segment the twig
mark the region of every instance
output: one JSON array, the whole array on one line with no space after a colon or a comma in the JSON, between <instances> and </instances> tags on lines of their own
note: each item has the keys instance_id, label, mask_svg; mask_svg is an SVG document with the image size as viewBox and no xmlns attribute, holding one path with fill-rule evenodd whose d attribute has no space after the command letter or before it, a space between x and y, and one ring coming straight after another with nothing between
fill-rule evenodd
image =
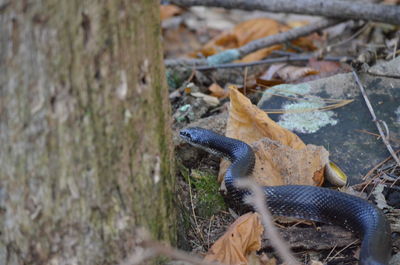
<instances>
[{"instance_id":1,"label":"twig","mask_svg":"<svg viewBox=\"0 0 400 265\"><path fill-rule=\"evenodd\" d=\"M152 254L147 256L138 263L135 261L139 259L134 254L130 255L121 265L137 265L142 264L147 259L157 256L162 255L172 259L177 260L188 262L192 264L199 265L222 265L221 263L213 262L208 262L185 252L171 247L152 240L147 240L140 245L145 249L150 250Z\"/></svg>"},{"instance_id":2,"label":"twig","mask_svg":"<svg viewBox=\"0 0 400 265\"><path fill-rule=\"evenodd\" d=\"M196 227L196 232L199 236L200 234L201 239L204 241L203 235L202 234L199 228L199 226L197 220L196 214L194 209L193 196L191 186L190 175L188 178L189 192L190 196L190 200L192 211L193 216Z\"/></svg>"},{"instance_id":3,"label":"twig","mask_svg":"<svg viewBox=\"0 0 400 265\"><path fill-rule=\"evenodd\" d=\"M347 19L359 19L384 22L399 25L400 23L400 6L390 6L379 4L373 4L362 2L351 1L301 0L294 1L290 0L214 0L170 0L170 3L186 7L195 6L199 6L222 7L228 9L240 9L254 11L254 10L276 12L303 14L314 15L334 18Z\"/></svg>"},{"instance_id":4,"label":"twig","mask_svg":"<svg viewBox=\"0 0 400 265\"><path fill-rule=\"evenodd\" d=\"M367 106L371 114L372 118L375 123L385 145L391 155L398 165L399 167L400 165L400 161L395 152L390 144L388 139L389 133L389 131L387 125L383 121L377 120L375 113L366 93L364 88L360 81L358 76L354 70L352 72L359 87L363 96ZM386 133L386 135L381 127L381 123L385 125Z\"/></svg>"},{"instance_id":5,"label":"twig","mask_svg":"<svg viewBox=\"0 0 400 265\"><path fill-rule=\"evenodd\" d=\"M250 201L253 205L256 210L261 216L262 221L264 225L265 231L267 236L270 240L272 245L286 264L289 265L299 265L300 263L295 259L290 250L287 244L282 239L274 225L272 217L267 207L267 203L265 199L265 195L262 189L256 184L252 181L248 179L238 179L236 185L238 188L250 190L252 195Z\"/></svg>"},{"instance_id":6,"label":"twig","mask_svg":"<svg viewBox=\"0 0 400 265\"><path fill-rule=\"evenodd\" d=\"M226 50L220 53L210 56L206 59L193 59L165 60L165 64L167 67L180 66L187 66L193 67L197 70L206 70L199 67L202 65L217 65L241 58L248 54L257 50L278 44L294 40L300 37L306 36L312 33L326 28L339 23L342 22L338 20L326 19L322 19L315 23L301 27L292 29L285 32L273 35L267 37L252 41L241 47L236 49ZM228 60L226 61L220 61L222 60ZM215 63L209 63L211 62L217 62Z\"/></svg>"},{"instance_id":7,"label":"twig","mask_svg":"<svg viewBox=\"0 0 400 265\"><path fill-rule=\"evenodd\" d=\"M248 67L245 67L244 72L243 83L243 87L244 91L243 92L245 93L242 93L246 96L247 93L246 88L247 84L246 84L248 72Z\"/></svg>"},{"instance_id":8,"label":"twig","mask_svg":"<svg viewBox=\"0 0 400 265\"><path fill-rule=\"evenodd\" d=\"M334 255L328 259L326 260L328 261L332 260L336 257L342 252L359 241L358 239L354 241L349 244L345 247L343 248Z\"/></svg>"},{"instance_id":9,"label":"twig","mask_svg":"<svg viewBox=\"0 0 400 265\"><path fill-rule=\"evenodd\" d=\"M194 69L202 71L207 70L211 70L227 68L241 68L255 66L265 64L279 63L292 62L299 62L308 61L313 58L317 58L314 54L302 55L298 55L294 54L294 55L287 56L275 58L270 58L262 60L252 62L236 63L232 63L222 64L211 66L195 66ZM318 59L327 61L346 62L352 61L355 58L347 57L328 56L319 58Z\"/></svg>"},{"instance_id":10,"label":"twig","mask_svg":"<svg viewBox=\"0 0 400 265\"><path fill-rule=\"evenodd\" d=\"M337 244L335 244L335 245L328 254L326 258L324 259L323 264L325 264L330 257L331 254L333 253L337 246Z\"/></svg>"},{"instance_id":11,"label":"twig","mask_svg":"<svg viewBox=\"0 0 400 265\"><path fill-rule=\"evenodd\" d=\"M317 31L322 30L326 28L337 24L342 22L341 20L327 19L322 19L318 21L305 26L292 29L278 34L272 35L267 37L252 41L241 47L237 49L242 57L257 50L274 45L294 40L300 37L305 36Z\"/></svg>"},{"instance_id":12,"label":"twig","mask_svg":"<svg viewBox=\"0 0 400 265\"><path fill-rule=\"evenodd\" d=\"M390 156L388 157L382 161L380 162L370 170L367 173L362 179L365 180L376 170L385 163L392 157ZM395 152L396 154L400 152L400 150L398 150ZM361 184L363 184L362 182Z\"/></svg>"},{"instance_id":13,"label":"twig","mask_svg":"<svg viewBox=\"0 0 400 265\"><path fill-rule=\"evenodd\" d=\"M328 50L334 47L340 46L354 39L366 30L370 25L370 23L365 23L360 29L348 38L345 39L333 44L327 46L326 49Z\"/></svg>"}]
</instances>

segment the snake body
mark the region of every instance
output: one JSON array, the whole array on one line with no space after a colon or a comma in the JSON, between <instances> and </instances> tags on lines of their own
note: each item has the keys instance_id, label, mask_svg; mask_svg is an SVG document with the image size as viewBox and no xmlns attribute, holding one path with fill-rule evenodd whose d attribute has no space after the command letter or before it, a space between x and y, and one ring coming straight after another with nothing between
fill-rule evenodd
<instances>
[{"instance_id":1,"label":"snake body","mask_svg":"<svg viewBox=\"0 0 400 265\"><path fill-rule=\"evenodd\" d=\"M359 234L362 238L359 265L387 265L389 261L391 252L391 232L389 223L381 211L376 206L361 198L337 191L313 186L291 185L283 186L267 186L263 187L269 209L274 215L292 217L332 224L339 225ZM250 175L254 167L255 161L254 153L249 145L241 141L223 136L209 130L195 127L181 130L179 136L192 145L230 160L231 164L226 173L224 178L229 198L231 198L231 202L237 206L244 206L244 198L248 192L235 187L235 180Z\"/></svg>"}]
</instances>

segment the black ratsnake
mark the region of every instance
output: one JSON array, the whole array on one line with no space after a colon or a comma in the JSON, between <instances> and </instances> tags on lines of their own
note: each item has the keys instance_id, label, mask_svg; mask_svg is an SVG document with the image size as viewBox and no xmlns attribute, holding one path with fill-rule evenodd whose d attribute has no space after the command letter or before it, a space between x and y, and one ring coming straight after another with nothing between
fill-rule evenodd
<instances>
[{"instance_id":1,"label":"black ratsnake","mask_svg":"<svg viewBox=\"0 0 400 265\"><path fill-rule=\"evenodd\" d=\"M381 211L375 206L364 199L334 190L312 186L290 185L283 186L269 186L263 187L267 201L268 208L274 215L292 217L339 225L358 233L362 238L359 265L388 265L391 253L391 232L389 223ZM255 161L254 153L249 145L241 141L223 136L205 129L195 127L181 130L179 135L190 144L222 157L229 159L232 163L225 175L225 185L233 204L244 205L243 198L249 192L235 188L235 179L250 175L254 167Z\"/></svg>"}]
</instances>

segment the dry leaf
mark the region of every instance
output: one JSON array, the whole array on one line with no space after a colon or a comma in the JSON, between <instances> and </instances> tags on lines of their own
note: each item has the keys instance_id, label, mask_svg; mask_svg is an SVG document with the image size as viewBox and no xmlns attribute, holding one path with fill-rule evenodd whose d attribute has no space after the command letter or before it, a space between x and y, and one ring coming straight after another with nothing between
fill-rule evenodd
<instances>
[{"instance_id":1,"label":"dry leaf","mask_svg":"<svg viewBox=\"0 0 400 265\"><path fill-rule=\"evenodd\" d=\"M328 158L329 154L324 148L313 145L307 145L304 149L297 150L267 138L265 138L251 144L256 156L256 164L252 174L257 183L264 186L283 185L312 185L321 186L324 180L324 166L329 162Z\"/></svg>"},{"instance_id":2,"label":"dry leaf","mask_svg":"<svg viewBox=\"0 0 400 265\"><path fill-rule=\"evenodd\" d=\"M264 229L262 225L258 213L248 213L238 218L233 224L232 223L223 236L221 237L213 244L205 258L206 261L217 261L224 264L234 265L241 264L247 264L248 261L246 257L249 253L260 249L261 245L261 239Z\"/></svg>"},{"instance_id":3,"label":"dry leaf","mask_svg":"<svg viewBox=\"0 0 400 265\"><path fill-rule=\"evenodd\" d=\"M210 41L201 49L201 53L205 56L213 55L227 49L232 49L240 47L254 40L277 34L289 30L289 27L271 19L263 18L258 18L246 21L239 24L230 31L226 31L216 37ZM275 46L268 47L249 54L240 60L242 62L248 62L262 59L269 55L273 50L280 49L283 45L273 45ZM312 41L306 38L300 38L292 43L298 45L307 50L311 50L315 49Z\"/></svg>"},{"instance_id":4,"label":"dry leaf","mask_svg":"<svg viewBox=\"0 0 400 265\"><path fill-rule=\"evenodd\" d=\"M277 124L276 122L269 118L267 114L256 106L251 103L249 99L242 94L234 86L230 86L230 112L227 127L227 136L241 140L249 144L266 137L280 142L295 149L300 149L305 148L305 145L299 137L295 134Z\"/></svg>"},{"instance_id":5,"label":"dry leaf","mask_svg":"<svg viewBox=\"0 0 400 265\"><path fill-rule=\"evenodd\" d=\"M229 93L229 91L228 90L224 90L222 87L215 83L214 83L210 85L208 89L211 93L211 97L212 96L223 99L224 98L228 97Z\"/></svg>"},{"instance_id":6,"label":"dry leaf","mask_svg":"<svg viewBox=\"0 0 400 265\"><path fill-rule=\"evenodd\" d=\"M262 253L260 259L262 265L277 265L277 261L274 257L270 258L268 257L266 253Z\"/></svg>"},{"instance_id":7,"label":"dry leaf","mask_svg":"<svg viewBox=\"0 0 400 265\"><path fill-rule=\"evenodd\" d=\"M309 67L296 66L288 65L278 70L276 73L281 79L287 82L288 82L296 80L305 76L314 75L319 73L319 71Z\"/></svg>"},{"instance_id":8,"label":"dry leaf","mask_svg":"<svg viewBox=\"0 0 400 265\"><path fill-rule=\"evenodd\" d=\"M312 260L308 263L311 265L323 265L325 264L319 261L313 260Z\"/></svg>"},{"instance_id":9,"label":"dry leaf","mask_svg":"<svg viewBox=\"0 0 400 265\"><path fill-rule=\"evenodd\" d=\"M216 106L220 103L218 99L219 98L217 98L213 96L207 95L203 93L199 92L191 92L190 94L195 97L198 98L202 98L208 105L212 106Z\"/></svg>"},{"instance_id":10,"label":"dry leaf","mask_svg":"<svg viewBox=\"0 0 400 265\"><path fill-rule=\"evenodd\" d=\"M287 64L285 63L280 63L276 64L272 64L268 69L268 70L263 73L256 79L256 83L259 85L264 86L272 86L284 83L282 80L278 79L277 80L275 76L277 71L282 68Z\"/></svg>"},{"instance_id":11,"label":"dry leaf","mask_svg":"<svg viewBox=\"0 0 400 265\"><path fill-rule=\"evenodd\" d=\"M308 63L308 66L313 68L320 72L325 73L333 72L337 73L340 69L341 68L341 64L339 62L329 61L320 61L314 58L311 58Z\"/></svg>"},{"instance_id":12,"label":"dry leaf","mask_svg":"<svg viewBox=\"0 0 400 265\"><path fill-rule=\"evenodd\" d=\"M230 95L231 103L226 133L226 136L241 140L252 145L256 155L256 162L253 174L259 184L266 186L295 184L304 185L321 185L323 181L324 166L328 163L328 153L324 148L311 145L305 145L298 136L277 124L263 111L251 104L250 100L238 91L235 87L230 87ZM220 165L219 180L222 181L225 173L229 165L228 161L223 160Z\"/></svg>"},{"instance_id":13,"label":"dry leaf","mask_svg":"<svg viewBox=\"0 0 400 265\"><path fill-rule=\"evenodd\" d=\"M274 64L269 67L267 71L257 78L257 84L266 86L270 86L282 83L289 82L296 80L305 76L314 75L319 73L319 71L310 67L302 67L298 66L286 65L286 63L281 63L277 64ZM282 79L283 81L278 82Z\"/></svg>"},{"instance_id":14,"label":"dry leaf","mask_svg":"<svg viewBox=\"0 0 400 265\"><path fill-rule=\"evenodd\" d=\"M160 5L160 14L161 20L164 20L174 16L182 13L183 11L182 9L177 6L173 5Z\"/></svg>"}]
</instances>

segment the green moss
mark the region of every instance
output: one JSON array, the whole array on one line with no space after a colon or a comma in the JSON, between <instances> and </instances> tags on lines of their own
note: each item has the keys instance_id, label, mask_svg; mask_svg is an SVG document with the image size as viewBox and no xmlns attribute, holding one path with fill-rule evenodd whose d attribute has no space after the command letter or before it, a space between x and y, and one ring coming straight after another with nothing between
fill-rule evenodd
<instances>
[{"instance_id":1,"label":"green moss","mask_svg":"<svg viewBox=\"0 0 400 265\"><path fill-rule=\"evenodd\" d=\"M195 208L198 215L203 217L208 218L220 211L226 209L225 204L223 198L220 193L219 190L220 185L219 184L216 177L205 172L201 172L196 170L193 170L190 175L188 174L183 174L187 182L194 188L194 192L197 194L196 199L196 204Z\"/></svg>"}]
</instances>

